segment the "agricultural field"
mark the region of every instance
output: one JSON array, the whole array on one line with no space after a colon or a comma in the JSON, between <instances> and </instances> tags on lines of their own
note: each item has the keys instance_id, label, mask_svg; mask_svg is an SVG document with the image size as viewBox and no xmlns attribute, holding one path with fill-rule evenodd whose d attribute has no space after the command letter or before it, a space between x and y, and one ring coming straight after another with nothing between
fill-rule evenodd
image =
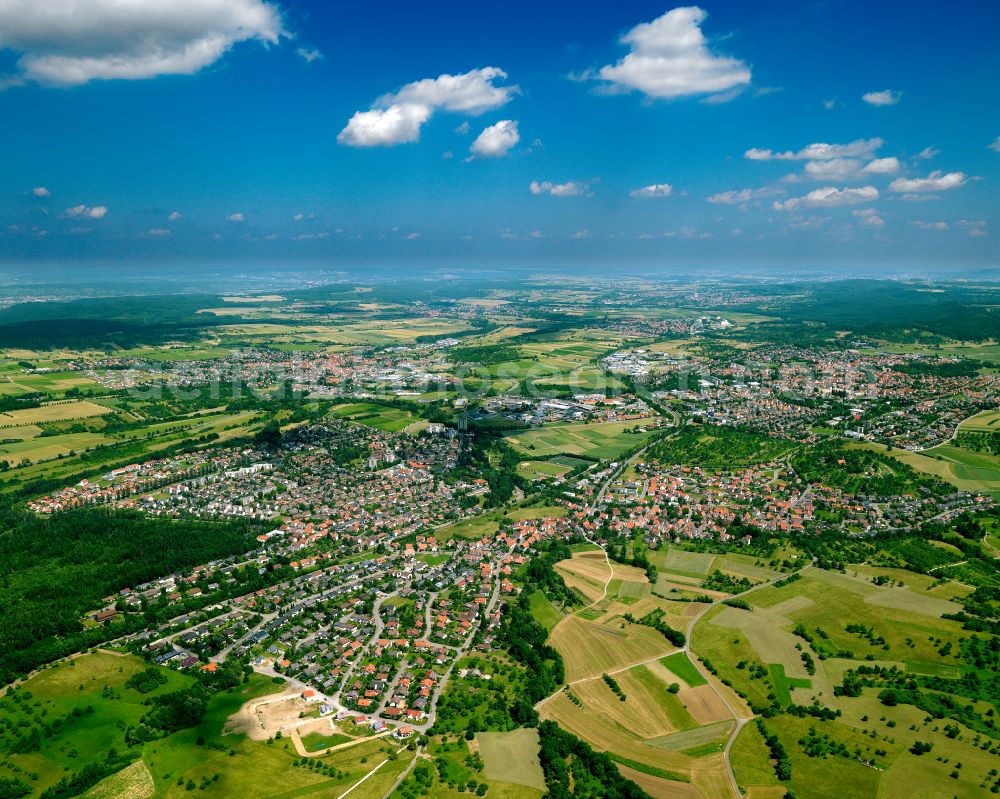
<instances>
[{"instance_id":1,"label":"agricultural field","mask_svg":"<svg viewBox=\"0 0 1000 799\"><path fill-rule=\"evenodd\" d=\"M606 588L613 575L613 566L607 558L603 550L589 549L574 553L570 561L560 561L555 567L569 588L591 603L598 601L606 595Z\"/></svg>"},{"instance_id":2,"label":"agricultural field","mask_svg":"<svg viewBox=\"0 0 1000 799\"><path fill-rule=\"evenodd\" d=\"M70 371L57 371L42 373L25 372L20 371L14 372L0 373L0 396L18 396L38 392L58 396L71 389L87 390L94 389L98 386L93 380L79 373Z\"/></svg>"},{"instance_id":3,"label":"agricultural field","mask_svg":"<svg viewBox=\"0 0 1000 799\"><path fill-rule=\"evenodd\" d=\"M613 459L644 442L652 434L641 421L626 422L604 422L588 424L556 424L544 426L538 429L509 435L506 439L517 451L534 456L569 455L582 455L592 458Z\"/></svg>"},{"instance_id":4,"label":"agricultural field","mask_svg":"<svg viewBox=\"0 0 1000 799\"><path fill-rule=\"evenodd\" d=\"M519 345L516 359L481 366L473 365L462 369L463 380L471 387L487 386L497 391L508 391L525 382L540 391L554 388L569 389L575 392L604 391L617 391L621 386L619 379L605 373L596 363L599 358L616 348L616 341L562 341L538 343L532 342ZM487 344L492 340L485 337L476 342Z\"/></svg>"},{"instance_id":5,"label":"agricultural field","mask_svg":"<svg viewBox=\"0 0 1000 799\"><path fill-rule=\"evenodd\" d=\"M597 677L574 683L541 706L539 711L543 718L552 719L599 750L607 752L624 776L637 782L655 797L685 796L700 799L729 796L721 753L733 725L732 715L708 685L694 690L684 685L656 660L649 663L610 673L618 692L612 691L604 679Z\"/></svg>"},{"instance_id":6,"label":"agricultural field","mask_svg":"<svg viewBox=\"0 0 1000 799\"><path fill-rule=\"evenodd\" d=\"M909 572L866 567L838 572L807 568L800 578L778 587L766 587L744 595L753 610L716 606L694 627L692 647L756 707L818 704L839 714L830 720L780 713L763 721L768 734L776 735L788 753L792 778L783 782L777 779L762 736L753 724L744 726L730 755L741 786L786 785L797 794L820 797L844 796L833 785L852 784L857 796L975 796L989 769L989 755L978 746L984 737L955 720L940 721L910 705L889 706L878 700L878 689L863 688L858 695L843 695L833 689L861 666L899 669L903 673L956 679L969 671L959 651L964 635L958 623L940 617L957 610L955 586ZM934 756L911 753L916 740L933 745ZM960 772L947 763L962 762Z\"/></svg>"},{"instance_id":7,"label":"agricultural field","mask_svg":"<svg viewBox=\"0 0 1000 799\"><path fill-rule=\"evenodd\" d=\"M0 426L12 426L29 425L44 422L48 422L83 419L95 416L111 413L111 409L106 406L86 401L62 401L44 404L39 407L0 413Z\"/></svg>"},{"instance_id":8,"label":"agricultural field","mask_svg":"<svg viewBox=\"0 0 1000 799\"><path fill-rule=\"evenodd\" d=\"M617 670L632 664L655 659L675 649L658 632L647 627L619 622L600 624L569 615L553 629L549 642L563 654L568 682L598 676L604 672Z\"/></svg>"},{"instance_id":9,"label":"agricultural field","mask_svg":"<svg viewBox=\"0 0 1000 799\"><path fill-rule=\"evenodd\" d=\"M1000 430L1000 410L987 410L973 416L962 422L959 427L959 431L990 432Z\"/></svg>"},{"instance_id":10,"label":"agricultural field","mask_svg":"<svg viewBox=\"0 0 1000 799\"><path fill-rule=\"evenodd\" d=\"M214 441L223 442L248 435L261 428L266 420L259 411L226 412L207 410L165 422L154 421L115 432L105 432L103 419L95 415L72 422L87 428L84 432L55 433L43 436L41 427L30 425L0 429L0 460L6 460L12 467L6 476L29 480L42 476L55 478L73 474L82 468L98 470L105 464L120 464L123 460L138 459L176 444L211 435ZM105 415L115 410L110 401L102 400L99 406ZM70 422L44 422L40 424L66 426Z\"/></svg>"},{"instance_id":11,"label":"agricultural field","mask_svg":"<svg viewBox=\"0 0 1000 799\"><path fill-rule=\"evenodd\" d=\"M407 319L378 320L332 325L317 325L258 323L226 325L216 329L225 340L236 342L247 339L288 344L307 344L359 346L364 345L390 345L410 343L422 336L437 336L443 338L468 330L470 326L459 320L435 319L416 317Z\"/></svg>"},{"instance_id":12,"label":"agricultural field","mask_svg":"<svg viewBox=\"0 0 1000 799\"><path fill-rule=\"evenodd\" d=\"M986 453L972 452L955 445L945 444L926 450L922 453L946 464L953 483L961 489L989 494L995 498L1000 498L1000 457Z\"/></svg>"},{"instance_id":13,"label":"agricultural field","mask_svg":"<svg viewBox=\"0 0 1000 799\"><path fill-rule=\"evenodd\" d=\"M850 447L868 449L890 456L920 472L937 477L953 485L960 490L985 493L995 498L1000 497L1000 459L993 457L965 451L951 445L943 445L919 452L895 448L890 449L881 444L870 442L859 444L851 444Z\"/></svg>"}]
</instances>

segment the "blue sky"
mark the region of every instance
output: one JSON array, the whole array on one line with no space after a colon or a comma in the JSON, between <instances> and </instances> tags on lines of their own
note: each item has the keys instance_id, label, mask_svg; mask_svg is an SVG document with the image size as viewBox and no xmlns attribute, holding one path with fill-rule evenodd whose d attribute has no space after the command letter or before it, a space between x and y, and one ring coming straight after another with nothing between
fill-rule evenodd
<instances>
[{"instance_id":1,"label":"blue sky","mask_svg":"<svg viewBox=\"0 0 1000 799\"><path fill-rule=\"evenodd\" d=\"M706 2L697 8L646 2L508 2L495 9L459 2L346 4L295 0L177 0L159 11L143 0L0 0L0 260L10 263L87 262L379 265L678 266L841 266L846 269L969 268L998 265L1000 150L1000 7L993 3L849 2Z\"/></svg>"}]
</instances>

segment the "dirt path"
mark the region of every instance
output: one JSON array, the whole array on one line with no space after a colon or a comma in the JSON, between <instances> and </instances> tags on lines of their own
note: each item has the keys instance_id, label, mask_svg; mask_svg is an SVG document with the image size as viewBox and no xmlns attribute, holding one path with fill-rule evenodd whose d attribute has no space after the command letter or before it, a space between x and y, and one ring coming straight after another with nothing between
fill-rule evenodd
<instances>
[{"instance_id":1,"label":"dirt path","mask_svg":"<svg viewBox=\"0 0 1000 799\"><path fill-rule=\"evenodd\" d=\"M386 730L375 735L365 737L361 737L322 749L311 751L304 748L298 728L305 724L295 726L290 730L289 735L298 754L304 757L314 757L323 756L328 754L355 746L362 743L378 739L390 734L391 730Z\"/></svg>"}]
</instances>

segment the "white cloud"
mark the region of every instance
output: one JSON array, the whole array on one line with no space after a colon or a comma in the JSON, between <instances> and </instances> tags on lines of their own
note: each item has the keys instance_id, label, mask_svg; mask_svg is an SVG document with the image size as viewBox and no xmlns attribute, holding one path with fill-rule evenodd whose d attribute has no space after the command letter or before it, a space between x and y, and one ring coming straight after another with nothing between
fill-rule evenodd
<instances>
[{"instance_id":1,"label":"white cloud","mask_svg":"<svg viewBox=\"0 0 1000 799\"><path fill-rule=\"evenodd\" d=\"M878 158L871 161L864 167L863 172L869 174L894 174L900 171L901 165L897 157L887 157L885 158Z\"/></svg>"},{"instance_id":2,"label":"white cloud","mask_svg":"<svg viewBox=\"0 0 1000 799\"><path fill-rule=\"evenodd\" d=\"M300 56L306 63L312 63L323 58L323 53L316 48L301 47L296 50L296 54Z\"/></svg>"},{"instance_id":3,"label":"white cloud","mask_svg":"<svg viewBox=\"0 0 1000 799\"><path fill-rule=\"evenodd\" d=\"M859 188L850 188L838 189L834 187L826 187L817 189L803 196L773 203L774 210L793 210L800 207L820 208L859 204L876 200L880 197L878 190L871 185Z\"/></svg>"},{"instance_id":4,"label":"white cloud","mask_svg":"<svg viewBox=\"0 0 1000 799\"><path fill-rule=\"evenodd\" d=\"M152 237L161 238L167 237L171 235L171 231L168 229L158 228L154 228L148 231L148 235Z\"/></svg>"},{"instance_id":5,"label":"white cloud","mask_svg":"<svg viewBox=\"0 0 1000 799\"><path fill-rule=\"evenodd\" d=\"M536 229L529 232L527 237L534 239L540 239L545 237L545 234L541 231Z\"/></svg>"},{"instance_id":6,"label":"white cloud","mask_svg":"<svg viewBox=\"0 0 1000 799\"><path fill-rule=\"evenodd\" d=\"M716 204L736 205L746 203L780 193L777 189L765 188L752 189L732 190L719 193L712 195L707 198L708 202Z\"/></svg>"},{"instance_id":7,"label":"white cloud","mask_svg":"<svg viewBox=\"0 0 1000 799\"><path fill-rule=\"evenodd\" d=\"M856 210L852 211L852 215L858 219L860 224L865 226L881 228L885 223L876 210L870 208L866 209Z\"/></svg>"},{"instance_id":8,"label":"white cloud","mask_svg":"<svg viewBox=\"0 0 1000 799\"><path fill-rule=\"evenodd\" d=\"M824 100L823 105L826 110L832 110L837 107L838 103L837 98L831 98L833 99Z\"/></svg>"},{"instance_id":9,"label":"white cloud","mask_svg":"<svg viewBox=\"0 0 1000 799\"><path fill-rule=\"evenodd\" d=\"M670 196L672 192L672 185L667 183L653 184L633 190L629 192L630 197L644 199L660 198Z\"/></svg>"},{"instance_id":10,"label":"white cloud","mask_svg":"<svg viewBox=\"0 0 1000 799\"><path fill-rule=\"evenodd\" d=\"M580 196L589 193L589 182L571 181L559 184L553 183L549 181L532 181L529 187L532 194L537 195L548 194L555 197L563 197Z\"/></svg>"},{"instance_id":11,"label":"white cloud","mask_svg":"<svg viewBox=\"0 0 1000 799\"><path fill-rule=\"evenodd\" d=\"M241 223L245 222L245 217L243 213L233 213L227 216L227 218L230 221L236 223Z\"/></svg>"},{"instance_id":12,"label":"white cloud","mask_svg":"<svg viewBox=\"0 0 1000 799\"><path fill-rule=\"evenodd\" d=\"M862 96L862 100L869 105L878 106L891 106L896 104L901 100L902 93L887 89L879 91L869 92Z\"/></svg>"},{"instance_id":13,"label":"white cloud","mask_svg":"<svg viewBox=\"0 0 1000 799\"><path fill-rule=\"evenodd\" d=\"M925 178L898 178L892 181L889 187L891 191L904 193L916 193L948 190L962 186L967 181L967 176L961 172L942 173L939 169L932 172Z\"/></svg>"},{"instance_id":14,"label":"white cloud","mask_svg":"<svg viewBox=\"0 0 1000 799\"><path fill-rule=\"evenodd\" d=\"M928 160L932 159L939 154L940 150L932 146L927 146L916 156L921 159ZM998 137L998 142L1000 142L1000 137Z\"/></svg>"},{"instance_id":15,"label":"white cloud","mask_svg":"<svg viewBox=\"0 0 1000 799\"><path fill-rule=\"evenodd\" d=\"M0 48L18 52L17 73L6 83L32 81L47 85L73 86L100 79L143 79L169 74L192 74L217 61L238 42L253 40L275 45L285 33L280 12L274 4L260 0L172 0L166 4L142 0L3 0L0 4Z\"/></svg>"},{"instance_id":16,"label":"white cloud","mask_svg":"<svg viewBox=\"0 0 1000 799\"><path fill-rule=\"evenodd\" d=\"M469 148L472 155L477 158L498 158L506 156L512 147L516 145L520 140L518 129L518 122L514 120L501 120L493 125L486 127L473 142Z\"/></svg>"},{"instance_id":17,"label":"white cloud","mask_svg":"<svg viewBox=\"0 0 1000 799\"><path fill-rule=\"evenodd\" d=\"M824 181L843 181L857 179L861 172L861 163L858 159L838 158L828 160L808 161L805 165L804 171L806 176L812 179Z\"/></svg>"},{"instance_id":18,"label":"white cloud","mask_svg":"<svg viewBox=\"0 0 1000 799\"><path fill-rule=\"evenodd\" d=\"M674 98L693 95L716 94L748 85L751 80L751 69L738 59L712 54L700 27L707 14L699 7L682 7L671 10L655 20L635 26L619 40L632 50L614 65L607 65L598 70L597 77L608 82L613 89L624 91L638 90L653 98Z\"/></svg>"},{"instance_id":19,"label":"white cloud","mask_svg":"<svg viewBox=\"0 0 1000 799\"><path fill-rule=\"evenodd\" d=\"M581 229L572 234L571 237L573 239L586 239L591 238L593 234L590 230L585 229Z\"/></svg>"},{"instance_id":20,"label":"white cloud","mask_svg":"<svg viewBox=\"0 0 1000 799\"><path fill-rule=\"evenodd\" d=\"M48 188L43 186L39 186L32 189L32 193L35 197L42 198L47 198L51 196L51 192Z\"/></svg>"},{"instance_id":21,"label":"white cloud","mask_svg":"<svg viewBox=\"0 0 1000 799\"><path fill-rule=\"evenodd\" d=\"M493 81L507 79L507 73L495 67L486 67L458 75L443 74L436 78L420 80L406 85L396 93L384 95L375 102L370 110L356 112L338 136L338 143L359 147L386 146L418 141L422 125L428 121L436 110L441 110L474 115L505 105L519 89L516 85L496 86Z\"/></svg>"},{"instance_id":22,"label":"white cloud","mask_svg":"<svg viewBox=\"0 0 1000 799\"><path fill-rule=\"evenodd\" d=\"M1000 153L1000 135L987 147L999 153Z\"/></svg>"},{"instance_id":23,"label":"white cloud","mask_svg":"<svg viewBox=\"0 0 1000 799\"><path fill-rule=\"evenodd\" d=\"M775 152L770 149L751 148L744 153L746 159L753 160L803 160L812 161L829 160L845 158L858 158L865 159L872 158L876 152L884 143L882 139L877 137L869 139L859 139L846 144L813 143L798 151Z\"/></svg>"},{"instance_id":24,"label":"white cloud","mask_svg":"<svg viewBox=\"0 0 1000 799\"><path fill-rule=\"evenodd\" d=\"M418 232L412 232L404 236L405 240L411 240L409 241L415 240L420 238L421 234Z\"/></svg>"},{"instance_id":25,"label":"white cloud","mask_svg":"<svg viewBox=\"0 0 1000 799\"><path fill-rule=\"evenodd\" d=\"M960 219L956 224L957 227L963 230L968 237L979 237L986 236L987 232L986 227L988 223L984 220L970 220Z\"/></svg>"},{"instance_id":26,"label":"white cloud","mask_svg":"<svg viewBox=\"0 0 1000 799\"><path fill-rule=\"evenodd\" d=\"M933 221L927 222L914 220L909 223L923 230L943 231L948 229L949 226L947 222L941 221Z\"/></svg>"},{"instance_id":27,"label":"white cloud","mask_svg":"<svg viewBox=\"0 0 1000 799\"><path fill-rule=\"evenodd\" d=\"M83 205L79 205L74 207L66 209L66 215L71 218L86 218L98 220L103 218L108 213L108 208L104 206L98 206L90 207Z\"/></svg>"},{"instance_id":28,"label":"white cloud","mask_svg":"<svg viewBox=\"0 0 1000 799\"><path fill-rule=\"evenodd\" d=\"M419 141L420 127L431 117L431 110L425 106L406 104L399 104L387 108L355 113L347 125L338 136L339 143L357 147L392 146L398 144Z\"/></svg>"},{"instance_id":29,"label":"white cloud","mask_svg":"<svg viewBox=\"0 0 1000 799\"><path fill-rule=\"evenodd\" d=\"M182 214L177 211L173 211L168 215L167 220L172 222L180 220L182 218Z\"/></svg>"},{"instance_id":30,"label":"white cloud","mask_svg":"<svg viewBox=\"0 0 1000 799\"><path fill-rule=\"evenodd\" d=\"M471 125L468 121L464 121L455 128L455 133L461 135L465 135L469 133Z\"/></svg>"}]
</instances>

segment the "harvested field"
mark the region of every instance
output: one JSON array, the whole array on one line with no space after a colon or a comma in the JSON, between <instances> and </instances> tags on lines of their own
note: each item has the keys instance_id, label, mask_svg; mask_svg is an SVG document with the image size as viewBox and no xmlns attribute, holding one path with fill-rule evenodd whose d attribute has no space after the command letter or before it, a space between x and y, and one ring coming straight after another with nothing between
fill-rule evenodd
<instances>
[{"instance_id":1,"label":"harvested field","mask_svg":"<svg viewBox=\"0 0 1000 799\"><path fill-rule=\"evenodd\" d=\"M605 586L612 574L603 551L576 552L569 560L561 561L555 565L555 569L564 579L568 587L578 591L591 602L600 599L604 593Z\"/></svg>"},{"instance_id":2,"label":"harvested field","mask_svg":"<svg viewBox=\"0 0 1000 799\"><path fill-rule=\"evenodd\" d=\"M567 730L591 744L596 750L612 752L624 758L645 764L651 767L664 769L687 776L691 760L684 755L645 744L615 724L610 724L605 717L585 706L581 707L575 706L563 692L540 707L539 712L542 718L554 720Z\"/></svg>"},{"instance_id":3,"label":"harvested field","mask_svg":"<svg viewBox=\"0 0 1000 799\"><path fill-rule=\"evenodd\" d=\"M675 650L662 635L649 627L624 623L625 627L598 624L570 616L561 621L550 634L549 643L561 653L565 662L566 678L568 682L593 677L661 656Z\"/></svg>"},{"instance_id":4,"label":"harvested field","mask_svg":"<svg viewBox=\"0 0 1000 799\"><path fill-rule=\"evenodd\" d=\"M699 687L682 689L677 696L698 725L710 724L731 719L732 715L722 700L716 693L711 685L707 684Z\"/></svg>"},{"instance_id":5,"label":"harvested field","mask_svg":"<svg viewBox=\"0 0 1000 799\"><path fill-rule=\"evenodd\" d=\"M666 551L658 564L665 571L689 577L700 578L706 577L713 569L717 556L711 553L693 552L671 548Z\"/></svg>"},{"instance_id":6,"label":"harvested field","mask_svg":"<svg viewBox=\"0 0 1000 799\"><path fill-rule=\"evenodd\" d=\"M619 772L625 777L635 783L654 799L704 799L703 795L691 784L663 779L630 768L621 764L617 764Z\"/></svg>"},{"instance_id":7,"label":"harvested field","mask_svg":"<svg viewBox=\"0 0 1000 799\"><path fill-rule=\"evenodd\" d=\"M921 594L904 588L889 588L866 596L864 600L866 604L907 611L918 614L939 618L946 613L958 613L963 607L955 602Z\"/></svg>"},{"instance_id":8,"label":"harvested field","mask_svg":"<svg viewBox=\"0 0 1000 799\"><path fill-rule=\"evenodd\" d=\"M30 425L35 423L67 420L97 416L112 413L114 409L86 401L54 402L34 408L13 411L0 414L0 425Z\"/></svg>"},{"instance_id":9,"label":"harvested field","mask_svg":"<svg viewBox=\"0 0 1000 799\"><path fill-rule=\"evenodd\" d=\"M681 751L690 749L714 742L725 742L733 728L735 722L730 720L678 732L647 741L651 745L671 751Z\"/></svg>"}]
</instances>

